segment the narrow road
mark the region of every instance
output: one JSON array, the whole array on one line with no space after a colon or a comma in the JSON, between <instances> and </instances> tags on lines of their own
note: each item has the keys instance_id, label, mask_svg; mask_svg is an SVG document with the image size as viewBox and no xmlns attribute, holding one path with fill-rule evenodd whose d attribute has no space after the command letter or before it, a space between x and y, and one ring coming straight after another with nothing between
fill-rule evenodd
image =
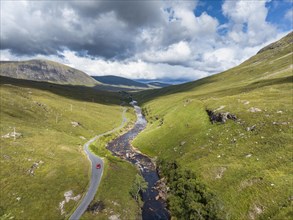
<instances>
[{"instance_id":1,"label":"narrow road","mask_svg":"<svg viewBox=\"0 0 293 220\"><path fill-rule=\"evenodd\" d=\"M112 130L96 136L87 142L84 146L84 150L88 157L88 158L91 162L91 174L90 185L88 190L86 194L75 211L69 219L70 220L76 220L80 219L80 218L86 210L91 202L93 200L96 193L102 177L104 168L104 164L102 159L96 155L92 153L89 149L89 147L91 144L102 136L110 134L119 130L126 124L127 120L126 115L125 117L126 110L125 106L122 115L122 122L120 126ZM101 168L100 169L96 169L96 165L97 163L101 164Z\"/></svg>"}]
</instances>

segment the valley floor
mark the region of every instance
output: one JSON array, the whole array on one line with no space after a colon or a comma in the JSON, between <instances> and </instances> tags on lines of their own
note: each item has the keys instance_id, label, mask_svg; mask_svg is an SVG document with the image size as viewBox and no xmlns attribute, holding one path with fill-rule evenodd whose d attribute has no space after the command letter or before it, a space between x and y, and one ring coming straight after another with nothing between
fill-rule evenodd
<instances>
[{"instance_id":1,"label":"valley floor","mask_svg":"<svg viewBox=\"0 0 293 220\"><path fill-rule=\"evenodd\" d=\"M84 87L55 85L50 83L32 82L1 77L0 95L1 101L0 123L1 139L1 194L0 213L1 219L64 219L70 216L82 196L86 192L89 181L90 164L83 151L83 144L89 139L97 134L111 130L121 124L121 100L118 94L99 91ZM117 178L131 180L137 173L135 168L126 177L115 171ZM127 112L127 118L134 119L133 113ZM133 199L134 209L137 210L135 201ZM105 179L109 176L106 169Z\"/></svg>"}]
</instances>

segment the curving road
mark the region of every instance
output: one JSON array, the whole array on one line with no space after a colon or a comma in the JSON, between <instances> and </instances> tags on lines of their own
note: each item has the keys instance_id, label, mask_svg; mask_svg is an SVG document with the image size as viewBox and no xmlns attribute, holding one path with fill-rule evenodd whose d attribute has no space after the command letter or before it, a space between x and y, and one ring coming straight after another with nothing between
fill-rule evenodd
<instances>
[{"instance_id":1,"label":"curving road","mask_svg":"<svg viewBox=\"0 0 293 220\"><path fill-rule=\"evenodd\" d=\"M84 197L83 197L81 202L77 208L69 219L72 220L77 220L81 217L88 207L92 200L93 200L96 193L102 177L104 168L104 164L102 159L96 155L92 153L89 149L89 146L95 141L99 138L105 135L107 135L119 130L124 126L127 121L127 119L125 116L126 108L124 107L122 115L122 122L120 126L112 130L96 136L87 142L84 146L84 150L88 157L88 158L91 162L91 174L90 185L88 190ZM101 169L96 169L96 164L98 163L102 164L101 165Z\"/></svg>"}]
</instances>

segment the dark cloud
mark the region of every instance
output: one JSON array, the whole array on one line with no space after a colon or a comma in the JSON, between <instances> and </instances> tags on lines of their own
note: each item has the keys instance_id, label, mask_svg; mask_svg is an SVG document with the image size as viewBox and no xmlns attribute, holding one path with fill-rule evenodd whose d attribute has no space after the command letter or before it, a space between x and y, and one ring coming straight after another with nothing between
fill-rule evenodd
<instances>
[{"instance_id":1,"label":"dark cloud","mask_svg":"<svg viewBox=\"0 0 293 220\"><path fill-rule=\"evenodd\" d=\"M131 1L127 0L123 0L117 1L110 0L108 1L73 1L68 3L68 6L72 8L82 16L80 17L86 17L91 19L99 16L104 13L111 12L115 12L116 16L117 16L118 20L125 22L125 24L131 27L131 28L135 28L145 26L161 23L163 19L160 7L161 7L161 3L158 1L133 0Z\"/></svg>"},{"instance_id":2,"label":"dark cloud","mask_svg":"<svg viewBox=\"0 0 293 220\"><path fill-rule=\"evenodd\" d=\"M198 0L188 1L132 0L103 0L99 1L89 0L49 0L27 1L0 0L1 7L0 32L0 39L1 59L27 59L36 57L55 58L60 62L64 61L91 74L114 74L118 73L131 78L179 78L183 76L187 79L195 79L227 69L243 61L258 51L261 47L270 42L277 39L277 28L266 21L268 10L264 1L258 1L248 2L244 0L235 1L225 0L222 5L222 12L227 18L228 22L224 23L204 12L196 16L194 12ZM242 29L245 23L247 28Z\"/></svg>"},{"instance_id":3,"label":"dark cloud","mask_svg":"<svg viewBox=\"0 0 293 220\"><path fill-rule=\"evenodd\" d=\"M1 2L1 49L10 49L12 53L19 55L29 55L42 54L47 55L56 54L65 49L73 50L83 55L86 50L88 55L102 57L109 59L120 59L132 55L135 51L134 42L139 29L161 24L163 20L158 2L153 1L149 2L145 1L49 1L29 2Z\"/></svg>"}]
</instances>

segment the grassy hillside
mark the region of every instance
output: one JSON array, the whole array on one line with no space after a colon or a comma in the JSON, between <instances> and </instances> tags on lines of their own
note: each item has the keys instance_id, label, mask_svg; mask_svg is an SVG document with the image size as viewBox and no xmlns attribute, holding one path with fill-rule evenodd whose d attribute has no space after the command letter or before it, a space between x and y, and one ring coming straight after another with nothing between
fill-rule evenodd
<instances>
[{"instance_id":1,"label":"grassy hillside","mask_svg":"<svg viewBox=\"0 0 293 220\"><path fill-rule=\"evenodd\" d=\"M178 174L170 174L172 165L168 164L173 161L173 165L182 171L187 170L191 172L196 176L199 183L204 185L218 203L218 210L213 211L220 213L220 218L229 219L291 219L292 213L293 176L292 171L292 125L293 121L292 78L292 51L293 33L261 51L255 56L238 66L222 73L189 83L157 90L142 92L136 95L143 107L146 116L149 122L147 129L135 139L134 145L143 152L164 161L161 166L172 185L169 200L169 206L174 216L183 216L185 204L180 204L182 198L189 198L191 192L186 184L184 194L175 194L180 188L176 178L170 179L172 175L178 176ZM229 112L237 116L237 121L229 120L225 123L217 123L211 124L206 109L212 110L216 113ZM206 211L210 211L209 205L204 205L203 200L199 199L193 207L187 207L190 215L198 219Z\"/></svg>"},{"instance_id":2,"label":"grassy hillside","mask_svg":"<svg viewBox=\"0 0 293 220\"><path fill-rule=\"evenodd\" d=\"M0 77L0 87L1 109L0 113L1 155L1 192L0 219L39 219L65 219L77 204L81 195L86 191L89 179L89 163L83 151L83 144L89 139L97 134L113 129L121 124L122 116L122 110L120 106L121 101L118 94L99 91L87 87L73 86L65 86L40 82L36 82ZM61 215L60 203L65 200L64 193L73 190L72 200L64 204L63 213ZM135 175L137 171L131 172L126 177L118 171L113 171L115 176L123 180ZM128 117L134 118L128 112Z\"/></svg>"},{"instance_id":3,"label":"grassy hillside","mask_svg":"<svg viewBox=\"0 0 293 220\"><path fill-rule=\"evenodd\" d=\"M0 75L14 78L30 80L38 81L51 82L61 84L84 85L92 86L98 84L98 82L84 72L78 70L62 64L47 60L31 60L27 61L0 61Z\"/></svg>"}]
</instances>

